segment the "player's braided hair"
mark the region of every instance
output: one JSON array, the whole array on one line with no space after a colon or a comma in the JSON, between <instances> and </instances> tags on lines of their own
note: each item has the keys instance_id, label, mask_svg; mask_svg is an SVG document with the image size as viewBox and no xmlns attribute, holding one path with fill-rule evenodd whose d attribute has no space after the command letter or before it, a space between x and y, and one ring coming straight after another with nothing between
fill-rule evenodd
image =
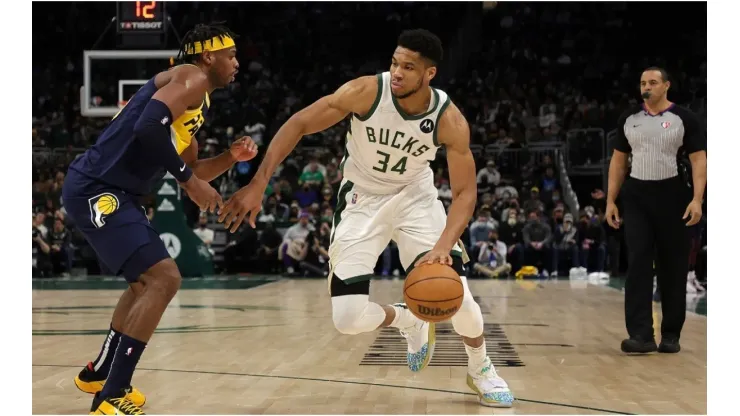
<instances>
[{"instance_id":1,"label":"player's braided hair","mask_svg":"<svg viewBox=\"0 0 740 416\"><path fill-rule=\"evenodd\" d=\"M178 63L195 63L200 58L200 54L188 55L186 51L187 45L199 42L205 48L205 42L217 36L222 39L226 36L236 39L238 36L225 26L222 24L225 22L215 22L217 23L205 24L199 24L185 34L181 42L177 58Z\"/></svg>"},{"instance_id":2,"label":"player's braided hair","mask_svg":"<svg viewBox=\"0 0 740 416\"><path fill-rule=\"evenodd\" d=\"M443 55L443 49L441 40L436 35L429 31L424 29L414 29L412 30L407 30L401 33L398 39L398 46L406 48L412 51L417 52L423 57L431 61L432 66L436 66L442 61Z\"/></svg>"}]
</instances>

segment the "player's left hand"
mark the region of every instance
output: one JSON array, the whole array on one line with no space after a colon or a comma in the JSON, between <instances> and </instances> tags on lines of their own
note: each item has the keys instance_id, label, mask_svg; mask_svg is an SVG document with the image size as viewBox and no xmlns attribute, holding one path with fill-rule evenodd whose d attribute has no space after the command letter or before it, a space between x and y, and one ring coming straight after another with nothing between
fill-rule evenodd
<instances>
[{"instance_id":1,"label":"player's left hand","mask_svg":"<svg viewBox=\"0 0 740 416\"><path fill-rule=\"evenodd\" d=\"M423 264L429 264L438 263L447 265L452 266L453 263L450 254L450 250L443 250L435 248L428 252L421 258L415 263L415 268Z\"/></svg>"},{"instance_id":2,"label":"player's left hand","mask_svg":"<svg viewBox=\"0 0 740 416\"><path fill-rule=\"evenodd\" d=\"M683 218L685 221L690 215L690 219L686 225L687 226L691 226L697 224L701 220L702 214L702 206L701 201L692 200L687 207Z\"/></svg>"},{"instance_id":3,"label":"player's left hand","mask_svg":"<svg viewBox=\"0 0 740 416\"><path fill-rule=\"evenodd\" d=\"M223 223L226 229L230 229L230 233L235 233L239 228L244 219L249 215L248 221L252 228L256 228L256 222L257 216L262 208L262 199L266 186L259 183L253 180L246 186L235 192L219 211L219 215L218 222Z\"/></svg>"},{"instance_id":4,"label":"player's left hand","mask_svg":"<svg viewBox=\"0 0 740 416\"><path fill-rule=\"evenodd\" d=\"M256 143L248 136L243 136L237 140L232 143L230 147L230 152L235 161L239 162L248 161L252 159L257 155L258 151Z\"/></svg>"}]
</instances>

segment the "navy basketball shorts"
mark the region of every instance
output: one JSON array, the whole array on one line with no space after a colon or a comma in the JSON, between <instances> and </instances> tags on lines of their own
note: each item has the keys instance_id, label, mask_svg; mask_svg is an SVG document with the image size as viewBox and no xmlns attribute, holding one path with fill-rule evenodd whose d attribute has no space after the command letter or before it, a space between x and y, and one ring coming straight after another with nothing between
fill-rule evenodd
<instances>
[{"instance_id":1,"label":"navy basketball shorts","mask_svg":"<svg viewBox=\"0 0 740 416\"><path fill-rule=\"evenodd\" d=\"M98 258L104 269L115 275L122 275L130 283L138 281L140 275L156 264L170 256L158 234L151 225L143 209L131 195L117 189L103 189L92 194L77 193L67 187L64 191L63 200L64 206L68 214L97 254Z\"/></svg>"}]
</instances>

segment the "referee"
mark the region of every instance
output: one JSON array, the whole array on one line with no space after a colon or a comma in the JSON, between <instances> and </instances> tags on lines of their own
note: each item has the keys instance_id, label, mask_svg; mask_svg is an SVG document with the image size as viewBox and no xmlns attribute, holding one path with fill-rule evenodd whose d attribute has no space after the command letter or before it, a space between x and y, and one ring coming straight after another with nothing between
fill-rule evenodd
<instances>
[{"instance_id":1,"label":"referee","mask_svg":"<svg viewBox=\"0 0 740 416\"><path fill-rule=\"evenodd\" d=\"M625 286L625 318L629 338L622 341L621 350L628 353L646 353L653 352L676 353L680 351L679 341L686 314L686 291L690 243L689 228L700 221L702 214L702 203L706 182L706 139L697 116L689 110L667 100L667 92L670 87L666 70L652 66L641 73L640 88L644 103L625 112L619 119L614 150L609 169L606 217L610 227L619 228L622 222L615 201L625 183L620 197L624 211L625 239L628 251L628 271ZM661 347L656 346L652 318L652 297L654 264L662 298ZM678 159L682 153L688 154L692 170L684 176L678 171L689 172ZM625 180L628 169L628 158L631 153L632 159L630 176Z\"/></svg>"}]
</instances>

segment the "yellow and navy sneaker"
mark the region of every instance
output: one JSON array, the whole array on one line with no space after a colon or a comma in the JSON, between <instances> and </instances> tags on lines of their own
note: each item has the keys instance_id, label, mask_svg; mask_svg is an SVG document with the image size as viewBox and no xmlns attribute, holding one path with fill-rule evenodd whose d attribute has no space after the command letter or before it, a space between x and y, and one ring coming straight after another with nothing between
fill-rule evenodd
<instances>
[{"instance_id":1,"label":"yellow and navy sneaker","mask_svg":"<svg viewBox=\"0 0 740 416\"><path fill-rule=\"evenodd\" d=\"M102 398L99 392L95 394L90 414L97 415L145 415L141 408L130 401L127 397L131 389L121 389L119 397L114 397Z\"/></svg>"},{"instance_id":2,"label":"yellow and navy sneaker","mask_svg":"<svg viewBox=\"0 0 740 416\"><path fill-rule=\"evenodd\" d=\"M95 394L102 391L105 382L105 378L101 379L95 373L92 363L90 361L81 372L75 377L74 382L78 389L86 393ZM146 397L137 389L133 387L130 387L126 398L138 407L143 407L146 401Z\"/></svg>"},{"instance_id":3,"label":"yellow and navy sneaker","mask_svg":"<svg viewBox=\"0 0 740 416\"><path fill-rule=\"evenodd\" d=\"M416 322L413 326L399 330L401 334L406 339L408 344L407 355L407 365L410 370L416 372L420 371L428 365L432 358L435 345L435 324L420 320L414 316ZM404 308L408 308L402 303L398 303L393 305Z\"/></svg>"},{"instance_id":4,"label":"yellow and navy sneaker","mask_svg":"<svg viewBox=\"0 0 740 416\"><path fill-rule=\"evenodd\" d=\"M467 384L478 396L481 405L492 407L512 407L514 398L506 382L496 372L488 356L484 362L478 369L473 370L469 369L467 377Z\"/></svg>"}]
</instances>

